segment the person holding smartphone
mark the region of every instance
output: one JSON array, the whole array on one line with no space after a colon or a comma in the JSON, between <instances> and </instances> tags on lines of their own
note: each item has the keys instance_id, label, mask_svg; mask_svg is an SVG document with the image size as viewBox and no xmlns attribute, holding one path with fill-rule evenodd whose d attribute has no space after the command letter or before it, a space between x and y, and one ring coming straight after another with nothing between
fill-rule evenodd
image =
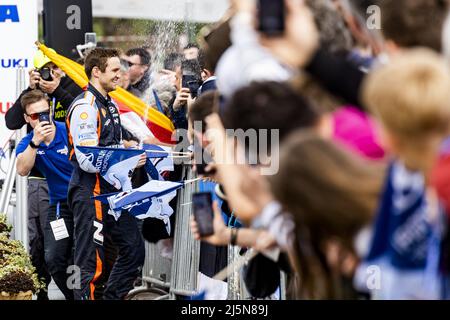
<instances>
[{"instance_id":1,"label":"person holding smartphone","mask_svg":"<svg viewBox=\"0 0 450 320\"><path fill-rule=\"evenodd\" d=\"M22 176L27 176L35 166L43 174L47 181L50 201L50 205L46 216L40 218L43 225L45 261L49 272L67 300L73 300L73 290L67 287L68 274L67 269L73 262L72 250L73 246L73 214L67 204L67 191L73 168L68 159L68 141L66 129L64 123L52 121L52 115L47 95L39 90L32 90L23 95L21 99L25 121L34 129L20 141L16 149L17 161L17 173Z\"/></svg>"}]
</instances>

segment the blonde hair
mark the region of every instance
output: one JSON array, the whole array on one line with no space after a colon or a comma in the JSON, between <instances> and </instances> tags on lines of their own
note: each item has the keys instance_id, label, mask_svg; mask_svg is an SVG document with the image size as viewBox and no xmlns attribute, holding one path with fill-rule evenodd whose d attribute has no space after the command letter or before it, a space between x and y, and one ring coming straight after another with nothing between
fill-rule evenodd
<instances>
[{"instance_id":1,"label":"blonde hair","mask_svg":"<svg viewBox=\"0 0 450 320\"><path fill-rule=\"evenodd\" d=\"M386 132L396 143L396 151L411 169L423 170L431 165L428 156L432 156L440 142L440 139L448 133L450 122L450 75L442 58L437 54L427 49L416 49L403 53L388 64L378 69L369 75L363 86L363 98L364 102L375 116L379 119Z\"/></svg>"}]
</instances>

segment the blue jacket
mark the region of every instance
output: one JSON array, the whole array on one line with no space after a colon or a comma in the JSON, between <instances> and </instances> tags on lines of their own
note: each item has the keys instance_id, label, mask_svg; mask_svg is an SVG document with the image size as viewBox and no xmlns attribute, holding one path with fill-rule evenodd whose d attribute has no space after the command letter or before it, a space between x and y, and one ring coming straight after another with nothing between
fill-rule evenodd
<instances>
[{"instance_id":1,"label":"blue jacket","mask_svg":"<svg viewBox=\"0 0 450 320\"><path fill-rule=\"evenodd\" d=\"M48 146L43 143L40 144L36 154L35 166L40 170L47 180L49 190L50 204L55 204L60 201L66 201L67 197L67 191L73 168L73 167L68 158L68 154L69 150L68 145L67 131L64 123L56 122L55 121L56 131L54 139ZM17 156L25 151L28 147L34 135L33 131L32 131L20 141L16 149L16 154Z\"/></svg>"}]
</instances>

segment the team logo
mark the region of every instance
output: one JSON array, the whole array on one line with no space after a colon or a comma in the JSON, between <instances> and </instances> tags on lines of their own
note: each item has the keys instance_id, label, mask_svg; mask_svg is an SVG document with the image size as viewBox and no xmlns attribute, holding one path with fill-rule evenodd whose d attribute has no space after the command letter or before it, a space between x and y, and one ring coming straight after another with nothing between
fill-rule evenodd
<instances>
[{"instance_id":1,"label":"team logo","mask_svg":"<svg viewBox=\"0 0 450 320\"><path fill-rule=\"evenodd\" d=\"M64 155L68 155L68 149L66 145L63 149L57 150L57 153Z\"/></svg>"},{"instance_id":2,"label":"team logo","mask_svg":"<svg viewBox=\"0 0 450 320\"><path fill-rule=\"evenodd\" d=\"M82 120L86 120L88 118L88 114L86 112L82 112L84 113L81 113L80 117Z\"/></svg>"},{"instance_id":3,"label":"team logo","mask_svg":"<svg viewBox=\"0 0 450 320\"><path fill-rule=\"evenodd\" d=\"M87 161L90 161L88 162L92 163L94 159L94 154L90 153L85 155L87 156L86 157Z\"/></svg>"}]
</instances>

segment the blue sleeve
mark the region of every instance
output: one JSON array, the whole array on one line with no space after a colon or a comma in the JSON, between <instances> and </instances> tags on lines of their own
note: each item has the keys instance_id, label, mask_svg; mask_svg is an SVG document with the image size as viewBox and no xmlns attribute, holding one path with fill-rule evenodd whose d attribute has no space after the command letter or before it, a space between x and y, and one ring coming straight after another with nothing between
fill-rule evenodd
<instances>
[{"instance_id":1,"label":"blue sleeve","mask_svg":"<svg viewBox=\"0 0 450 320\"><path fill-rule=\"evenodd\" d=\"M59 122L55 122L56 127L59 134L62 138L64 142L65 145L68 146L68 138L67 131L65 123Z\"/></svg>"},{"instance_id":2,"label":"blue sleeve","mask_svg":"<svg viewBox=\"0 0 450 320\"><path fill-rule=\"evenodd\" d=\"M20 141L16 148L16 157L20 154L24 152L27 148L30 142L33 137L33 133L31 132Z\"/></svg>"}]
</instances>

